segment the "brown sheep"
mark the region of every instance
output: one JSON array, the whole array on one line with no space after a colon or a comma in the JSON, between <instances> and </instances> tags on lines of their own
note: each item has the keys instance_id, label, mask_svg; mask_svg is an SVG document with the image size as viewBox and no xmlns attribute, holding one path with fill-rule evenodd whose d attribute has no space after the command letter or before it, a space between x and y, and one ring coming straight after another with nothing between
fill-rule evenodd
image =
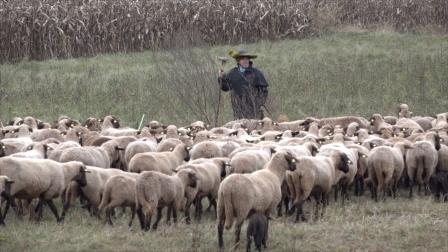
<instances>
[{"instance_id":1,"label":"brown sheep","mask_svg":"<svg viewBox=\"0 0 448 252\"><path fill-rule=\"evenodd\" d=\"M434 132L430 132L425 135L425 140L417 142L413 144L413 149L408 150L406 157L407 172L409 179L410 186L409 197L413 197L413 190L414 182L417 182L418 186L425 185L425 192L429 192L429 180L434 172L437 165L438 159L438 150L440 150L440 138L438 134Z\"/></svg>"},{"instance_id":2,"label":"brown sheep","mask_svg":"<svg viewBox=\"0 0 448 252\"><path fill-rule=\"evenodd\" d=\"M188 147L183 143L176 146L173 151L163 152L153 152L139 153L134 156L131 160L129 164L129 171L131 172L140 173L144 171L157 171L169 175L171 175L177 167L183 163L183 161L189 161L190 157L189 150L190 152L190 147Z\"/></svg>"},{"instance_id":3,"label":"brown sheep","mask_svg":"<svg viewBox=\"0 0 448 252\"><path fill-rule=\"evenodd\" d=\"M407 148L408 149L414 148L412 146L398 141L393 147L385 146L380 146L374 149L369 153L368 166L369 177L371 180L375 189L373 192L375 201L378 201L379 192L383 192L383 200L385 200L387 191L390 191L395 199L398 182L402 175L404 168L404 160Z\"/></svg>"},{"instance_id":4,"label":"brown sheep","mask_svg":"<svg viewBox=\"0 0 448 252\"><path fill-rule=\"evenodd\" d=\"M172 212L175 223L177 220L177 212L183 210L185 206L186 187L196 187L197 179L195 172L190 169L183 169L171 176L157 172L151 171L142 172L137 178L136 183L136 207L142 230L148 231L150 228L152 215L157 209L157 219L152 228L155 230L161 218L161 212L164 207L168 207L168 222Z\"/></svg>"},{"instance_id":5,"label":"brown sheep","mask_svg":"<svg viewBox=\"0 0 448 252\"><path fill-rule=\"evenodd\" d=\"M296 158L296 171L288 173L286 180L293 199L293 204L296 208L297 212L296 217L296 222L300 219L305 220L302 206L305 200L312 195L316 201L315 215L317 219L319 206L322 202L324 207L328 203L327 200L329 193L333 186L337 184L336 175L336 171L347 173L352 162L345 153L338 151L334 151L328 156L317 155L316 157L305 156Z\"/></svg>"},{"instance_id":6,"label":"brown sheep","mask_svg":"<svg viewBox=\"0 0 448 252\"><path fill-rule=\"evenodd\" d=\"M235 231L235 243L238 244L240 239L241 226L251 210L262 213L269 217L272 210L275 209L282 199L281 186L287 170L295 171L295 158L290 154L286 152L278 152L273 155L271 159L264 169L248 174L233 174L224 179L219 188L218 195L217 213L218 219L218 232L219 248L222 250L224 246L223 235L223 228L230 229L235 221L236 222Z\"/></svg>"}]
</instances>

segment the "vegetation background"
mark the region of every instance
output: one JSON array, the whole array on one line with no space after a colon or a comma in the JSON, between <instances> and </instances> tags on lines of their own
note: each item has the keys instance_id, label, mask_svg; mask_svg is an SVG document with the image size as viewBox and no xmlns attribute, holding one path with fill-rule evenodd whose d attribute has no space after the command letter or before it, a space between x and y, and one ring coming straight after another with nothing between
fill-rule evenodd
<instances>
[{"instance_id":1,"label":"vegetation background","mask_svg":"<svg viewBox=\"0 0 448 252\"><path fill-rule=\"evenodd\" d=\"M221 124L232 119L228 94L220 94L216 80L219 66L218 56L226 55L229 47L244 47L261 55L254 64L265 72L270 85L270 115L274 118L284 112L292 120L310 116L321 117L354 114L368 117L371 113L396 114L398 103L409 103L415 115L429 115L448 111L448 0L318 0L196 1L72 0L68 1L46 0L0 1L0 119L4 124L13 117L31 115L49 122L64 114L80 120L112 114L117 116L130 126L136 127L143 113L148 120L159 120L166 124L183 125L195 120L204 120L214 124ZM294 224L291 217L276 218L270 226L269 251L445 251L448 245L447 232L446 204L436 203L429 197L420 196L411 201L402 193L398 199L375 203L367 197L351 198L346 207L332 201L323 220ZM173 226L161 225L157 232L141 234L136 222L130 230L126 225L129 214L122 216L118 210L114 228L105 225L104 221L91 217L84 209L76 208L71 210L64 224L57 224L46 209L43 223L35 224L9 214L6 220L7 226L0 228L0 251L213 251L217 248L215 220L209 212L201 223L187 226L183 221ZM225 232L225 244L230 248L232 232ZM234 64L231 60L225 68L230 69ZM305 211L312 211L308 202ZM221 111L216 118L218 104ZM240 250L244 249L244 238Z\"/></svg>"}]
</instances>

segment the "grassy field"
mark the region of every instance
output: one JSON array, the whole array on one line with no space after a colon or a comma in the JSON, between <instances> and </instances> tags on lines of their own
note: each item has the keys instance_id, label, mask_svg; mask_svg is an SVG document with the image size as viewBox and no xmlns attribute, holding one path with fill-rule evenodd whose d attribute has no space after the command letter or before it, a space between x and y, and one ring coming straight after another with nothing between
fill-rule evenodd
<instances>
[{"instance_id":1,"label":"grassy field","mask_svg":"<svg viewBox=\"0 0 448 252\"><path fill-rule=\"evenodd\" d=\"M343 207L340 202L330 204L323 219L306 223L293 223L293 217L275 218L270 225L268 245L268 251L446 251L448 244L446 237L448 230L448 224L446 203L436 203L429 197L418 197L412 200L403 197L395 200L389 199L385 202L376 203L366 197L353 199ZM217 251L216 222L211 213L207 213L200 224L186 225L183 220L176 225L168 226L163 221L156 232L142 233L136 221L131 229L126 226L130 213L122 216L118 214L114 227L105 225L103 221L89 216L86 211L79 209L70 212L64 224L57 224L48 209L44 209L44 220L39 224L17 220L12 212L7 218L7 226L0 229L0 251ZM225 245L227 250L231 249L233 244L233 231L225 231ZM245 251L245 224L242 231L242 241L237 251ZM304 212L313 212L308 202Z\"/></svg>"},{"instance_id":2,"label":"grassy field","mask_svg":"<svg viewBox=\"0 0 448 252\"><path fill-rule=\"evenodd\" d=\"M266 41L254 44L241 45L261 55L254 63L264 71L270 84L270 95L272 99L271 111L274 117L283 112L293 119L309 116L332 116L350 114L368 116L375 112L395 114L398 103L408 102L415 114L432 114L448 110L446 91L448 76L448 35L403 34L386 32L347 32L323 36L318 38L300 40ZM106 55L89 58L61 60L36 61L0 65L0 119L5 121L15 116L32 115L45 120L54 120L60 115L68 115L81 120L91 116L116 115L131 126L135 126L143 113L149 118L168 123L182 124L199 119L176 96L167 74L187 71L186 90L197 80L215 82L218 67L217 56L226 54L229 47L221 47L205 47L187 50L197 51L191 57L173 58L170 51ZM226 93L222 101L224 105L220 123L233 119ZM201 64L207 65L207 71L200 71ZM180 69L169 69L174 62ZM166 68L170 71L159 71Z\"/></svg>"}]
</instances>

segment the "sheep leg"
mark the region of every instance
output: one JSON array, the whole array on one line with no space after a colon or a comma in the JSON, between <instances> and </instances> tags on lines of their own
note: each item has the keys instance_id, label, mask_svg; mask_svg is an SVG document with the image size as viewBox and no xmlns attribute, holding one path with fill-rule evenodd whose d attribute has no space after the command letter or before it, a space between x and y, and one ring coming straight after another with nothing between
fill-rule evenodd
<instances>
[{"instance_id":1,"label":"sheep leg","mask_svg":"<svg viewBox=\"0 0 448 252\"><path fill-rule=\"evenodd\" d=\"M161 220L162 216L162 208L160 207L161 208L157 208L157 215L156 220L152 227L154 231L155 229L156 231L159 221ZM169 212L170 212L168 209L168 217L170 214Z\"/></svg>"},{"instance_id":2,"label":"sheep leg","mask_svg":"<svg viewBox=\"0 0 448 252\"><path fill-rule=\"evenodd\" d=\"M195 206L196 210L195 215L196 220L199 221L201 220L202 210L202 205L201 203L202 199L201 197L197 197L195 201Z\"/></svg>"},{"instance_id":3,"label":"sheep leg","mask_svg":"<svg viewBox=\"0 0 448 252\"><path fill-rule=\"evenodd\" d=\"M141 208L139 208L136 210L137 214L140 224L141 229L144 230L145 228L145 217Z\"/></svg>"},{"instance_id":4,"label":"sheep leg","mask_svg":"<svg viewBox=\"0 0 448 252\"><path fill-rule=\"evenodd\" d=\"M307 220L304 215L303 210L303 202L300 202L296 207L296 218L295 222L299 222L299 220L306 222Z\"/></svg>"},{"instance_id":5,"label":"sheep leg","mask_svg":"<svg viewBox=\"0 0 448 252\"><path fill-rule=\"evenodd\" d=\"M144 227L144 231L149 231L151 227L151 217L152 213L146 213L145 216Z\"/></svg>"},{"instance_id":6,"label":"sheep leg","mask_svg":"<svg viewBox=\"0 0 448 252\"><path fill-rule=\"evenodd\" d=\"M38 204L35 210L37 212L36 221L39 222L40 222L40 221L43 216L43 202L42 198L39 198Z\"/></svg>"},{"instance_id":7,"label":"sheep leg","mask_svg":"<svg viewBox=\"0 0 448 252\"><path fill-rule=\"evenodd\" d=\"M265 232L265 235L263 236L262 243L265 249L267 248L266 241L268 238L269 220L268 218Z\"/></svg>"},{"instance_id":8,"label":"sheep leg","mask_svg":"<svg viewBox=\"0 0 448 252\"><path fill-rule=\"evenodd\" d=\"M48 200L47 199L46 203L52 212L55 217L57 221L57 222L61 222L62 220L59 216L56 206L55 206L53 201L52 200L52 199Z\"/></svg>"},{"instance_id":9,"label":"sheep leg","mask_svg":"<svg viewBox=\"0 0 448 252\"><path fill-rule=\"evenodd\" d=\"M217 202L215 198L211 198L213 199L210 199L210 204L213 205L214 209L214 214L215 218L217 215Z\"/></svg>"},{"instance_id":10,"label":"sheep leg","mask_svg":"<svg viewBox=\"0 0 448 252\"><path fill-rule=\"evenodd\" d=\"M112 209L108 207L106 209L106 221L109 225L113 226L112 217L111 219L112 211L114 209Z\"/></svg>"},{"instance_id":11,"label":"sheep leg","mask_svg":"<svg viewBox=\"0 0 448 252\"><path fill-rule=\"evenodd\" d=\"M218 232L218 243L220 251L223 251L224 245L223 237L223 233L224 227L225 219L220 219L217 226Z\"/></svg>"},{"instance_id":12,"label":"sheep leg","mask_svg":"<svg viewBox=\"0 0 448 252\"><path fill-rule=\"evenodd\" d=\"M321 200L322 206L321 217L322 219L325 212L327 204L326 203L327 193L322 193Z\"/></svg>"},{"instance_id":13,"label":"sheep leg","mask_svg":"<svg viewBox=\"0 0 448 252\"><path fill-rule=\"evenodd\" d=\"M212 205L214 208L216 212L216 200L211 196L213 195L208 195L207 197L209 201L209 205L207 209L206 210L207 212L211 211Z\"/></svg>"},{"instance_id":14,"label":"sheep leg","mask_svg":"<svg viewBox=\"0 0 448 252\"><path fill-rule=\"evenodd\" d=\"M319 208L321 200L321 193L318 193L315 197L316 204L315 209L315 216L316 222L319 218Z\"/></svg>"},{"instance_id":15,"label":"sheep leg","mask_svg":"<svg viewBox=\"0 0 448 252\"><path fill-rule=\"evenodd\" d=\"M190 204L186 204L185 210L186 224L191 224L190 209L191 208Z\"/></svg>"},{"instance_id":16,"label":"sheep leg","mask_svg":"<svg viewBox=\"0 0 448 252\"><path fill-rule=\"evenodd\" d=\"M131 218L129 223L128 224L129 227L132 227L132 224L136 214L136 210L135 207L131 207Z\"/></svg>"},{"instance_id":17,"label":"sheep leg","mask_svg":"<svg viewBox=\"0 0 448 252\"><path fill-rule=\"evenodd\" d=\"M166 224L169 225L170 225L171 222L172 210L173 209L172 206L168 206L167 213L167 217Z\"/></svg>"},{"instance_id":18,"label":"sheep leg","mask_svg":"<svg viewBox=\"0 0 448 252\"><path fill-rule=\"evenodd\" d=\"M6 201L5 208L3 212L3 216L1 213L1 211L0 212L0 219L3 221L6 217L6 215L9 209L11 200L12 197L8 197L10 196L6 197ZM0 211L1 209L1 207L0 205Z\"/></svg>"},{"instance_id":19,"label":"sheep leg","mask_svg":"<svg viewBox=\"0 0 448 252\"><path fill-rule=\"evenodd\" d=\"M411 179L409 179L409 189L410 187L409 192L409 198L413 198L413 191L414 181Z\"/></svg>"},{"instance_id":20,"label":"sheep leg","mask_svg":"<svg viewBox=\"0 0 448 252\"><path fill-rule=\"evenodd\" d=\"M251 236L248 232L247 237L247 239L246 252L249 252L251 249L251 243L252 241Z\"/></svg>"},{"instance_id":21,"label":"sheep leg","mask_svg":"<svg viewBox=\"0 0 448 252\"><path fill-rule=\"evenodd\" d=\"M334 192L334 199L336 203L338 199L338 195L339 187L337 184L334 189L335 189Z\"/></svg>"},{"instance_id":22,"label":"sheep leg","mask_svg":"<svg viewBox=\"0 0 448 252\"><path fill-rule=\"evenodd\" d=\"M236 224L235 229L235 248L238 248L240 240L241 229L244 222L243 221L245 220L241 221L240 221Z\"/></svg>"},{"instance_id":23,"label":"sheep leg","mask_svg":"<svg viewBox=\"0 0 448 252\"><path fill-rule=\"evenodd\" d=\"M174 204L173 205L172 209L173 217L173 222L176 223L177 223L177 210Z\"/></svg>"}]
</instances>

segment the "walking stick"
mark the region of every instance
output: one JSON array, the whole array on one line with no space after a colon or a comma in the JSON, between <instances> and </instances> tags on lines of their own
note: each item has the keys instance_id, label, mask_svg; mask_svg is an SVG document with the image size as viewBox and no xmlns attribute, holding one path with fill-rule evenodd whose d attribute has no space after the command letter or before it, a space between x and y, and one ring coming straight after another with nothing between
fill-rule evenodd
<instances>
[{"instance_id":1,"label":"walking stick","mask_svg":"<svg viewBox=\"0 0 448 252\"><path fill-rule=\"evenodd\" d=\"M215 127L217 126L218 122L220 109L221 97L221 91L222 90L218 89L219 94L218 95L218 101L215 120ZM218 59L221 63L221 67L220 71L222 72L224 71L224 67L228 59L226 58L228 57L218 57Z\"/></svg>"}]
</instances>

